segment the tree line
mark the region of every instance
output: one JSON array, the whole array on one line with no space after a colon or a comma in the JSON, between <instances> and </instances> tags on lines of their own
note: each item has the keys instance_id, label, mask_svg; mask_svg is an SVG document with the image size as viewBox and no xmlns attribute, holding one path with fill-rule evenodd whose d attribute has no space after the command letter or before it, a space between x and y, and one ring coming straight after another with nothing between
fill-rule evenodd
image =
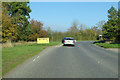
<instances>
[{"instance_id":1,"label":"tree line","mask_svg":"<svg viewBox=\"0 0 120 80\"><path fill-rule=\"evenodd\" d=\"M113 6L108 10L108 21L103 25L102 30L103 39L106 40L112 40L114 42L120 42L120 9L116 10Z\"/></svg>"},{"instance_id":2,"label":"tree line","mask_svg":"<svg viewBox=\"0 0 120 80\"><path fill-rule=\"evenodd\" d=\"M107 22L103 21L104 20L98 22L95 26L89 28L86 26L82 24L78 24L77 22L73 22L73 24L66 32L62 32L54 31L49 27L48 26L45 30L43 26L44 24L39 21L35 20L34 19L30 20L30 16L29 14L31 11L29 4L29 2L4 2L2 5L2 42L6 42L10 41L14 42L23 41L36 41L38 37L39 38L48 37L50 38L50 41L61 41L63 37L72 37L76 40L94 40L99 39L99 35L103 34L104 39L108 39L117 40L120 34L118 33L120 29L118 29L120 26L118 26L120 19L118 16L120 16L118 13L120 12L116 10L115 9L114 7L109 8L111 9L109 10L108 11L109 15L108 16L108 20Z\"/></svg>"},{"instance_id":3,"label":"tree line","mask_svg":"<svg viewBox=\"0 0 120 80\"><path fill-rule=\"evenodd\" d=\"M73 25L65 32L56 32L52 31L49 27L46 31L47 31L47 35L49 36L50 40L56 41L54 40L58 41L62 41L60 40L64 37L72 37L76 40L95 40L100 37L98 36L101 34L102 34L101 24L102 24L106 21L101 21L99 22L95 25L95 26L90 28L86 27L86 25L75 23L77 22L73 22Z\"/></svg>"}]
</instances>

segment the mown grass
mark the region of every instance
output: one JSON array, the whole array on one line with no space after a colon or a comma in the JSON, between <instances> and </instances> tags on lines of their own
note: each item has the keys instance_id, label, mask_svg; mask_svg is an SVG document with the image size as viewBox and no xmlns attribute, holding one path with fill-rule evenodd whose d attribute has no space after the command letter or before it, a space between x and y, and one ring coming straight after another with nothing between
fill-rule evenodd
<instances>
[{"instance_id":1,"label":"mown grass","mask_svg":"<svg viewBox=\"0 0 120 80\"><path fill-rule=\"evenodd\" d=\"M120 48L120 44L116 43L104 43L104 41L98 41L93 43L101 47L106 48Z\"/></svg>"},{"instance_id":2,"label":"mown grass","mask_svg":"<svg viewBox=\"0 0 120 80\"><path fill-rule=\"evenodd\" d=\"M13 47L2 48L2 73L3 75L9 71L14 68L19 64L23 62L27 59L39 53L41 53L39 52L46 48L50 46L52 46L57 45L62 43L58 42L51 42L48 44L39 44L33 43L35 44L30 44L16 45Z\"/></svg>"}]
</instances>

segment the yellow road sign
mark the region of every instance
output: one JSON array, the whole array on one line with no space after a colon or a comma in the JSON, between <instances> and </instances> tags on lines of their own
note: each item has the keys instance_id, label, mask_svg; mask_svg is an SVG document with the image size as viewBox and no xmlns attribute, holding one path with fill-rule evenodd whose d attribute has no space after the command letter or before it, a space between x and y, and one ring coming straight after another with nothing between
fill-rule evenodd
<instances>
[{"instance_id":1,"label":"yellow road sign","mask_svg":"<svg viewBox=\"0 0 120 80\"><path fill-rule=\"evenodd\" d=\"M40 44L49 43L49 38L37 38L37 44Z\"/></svg>"}]
</instances>

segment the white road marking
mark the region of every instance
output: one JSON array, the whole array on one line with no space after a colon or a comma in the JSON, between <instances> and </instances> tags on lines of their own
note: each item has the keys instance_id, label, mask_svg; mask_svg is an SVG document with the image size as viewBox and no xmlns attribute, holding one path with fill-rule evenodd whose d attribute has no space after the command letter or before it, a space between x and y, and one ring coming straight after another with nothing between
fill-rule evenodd
<instances>
[{"instance_id":1,"label":"white road marking","mask_svg":"<svg viewBox=\"0 0 120 80\"><path fill-rule=\"evenodd\" d=\"M100 62L101 61L98 61L98 65Z\"/></svg>"},{"instance_id":2,"label":"white road marking","mask_svg":"<svg viewBox=\"0 0 120 80\"><path fill-rule=\"evenodd\" d=\"M40 56L36 57L39 58L39 57Z\"/></svg>"},{"instance_id":3,"label":"white road marking","mask_svg":"<svg viewBox=\"0 0 120 80\"><path fill-rule=\"evenodd\" d=\"M33 60L34 61L41 56L36 56L38 57ZM44 55L43 53L42 55Z\"/></svg>"},{"instance_id":4,"label":"white road marking","mask_svg":"<svg viewBox=\"0 0 120 80\"><path fill-rule=\"evenodd\" d=\"M32 60L35 61L35 60L36 59Z\"/></svg>"}]
</instances>

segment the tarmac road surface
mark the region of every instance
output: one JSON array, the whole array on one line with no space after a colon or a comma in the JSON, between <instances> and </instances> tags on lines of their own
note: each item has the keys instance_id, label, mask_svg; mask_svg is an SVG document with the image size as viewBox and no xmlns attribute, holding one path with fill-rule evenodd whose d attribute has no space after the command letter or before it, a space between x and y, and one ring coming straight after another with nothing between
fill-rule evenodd
<instances>
[{"instance_id":1,"label":"tarmac road surface","mask_svg":"<svg viewBox=\"0 0 120 80\"><path fill-rule=\"evenodd\" d=\"M114 52L95 46L92 41L79 41L81 42L76 42L75 46L65 46L59 45L52 47L48 48L44 50L39 54L27 60L22 64L19 65L14 69L7 73L4 77L5 78L117 78L118 76L118 53L116 52Z\"/></svg>"}]
</instances>

